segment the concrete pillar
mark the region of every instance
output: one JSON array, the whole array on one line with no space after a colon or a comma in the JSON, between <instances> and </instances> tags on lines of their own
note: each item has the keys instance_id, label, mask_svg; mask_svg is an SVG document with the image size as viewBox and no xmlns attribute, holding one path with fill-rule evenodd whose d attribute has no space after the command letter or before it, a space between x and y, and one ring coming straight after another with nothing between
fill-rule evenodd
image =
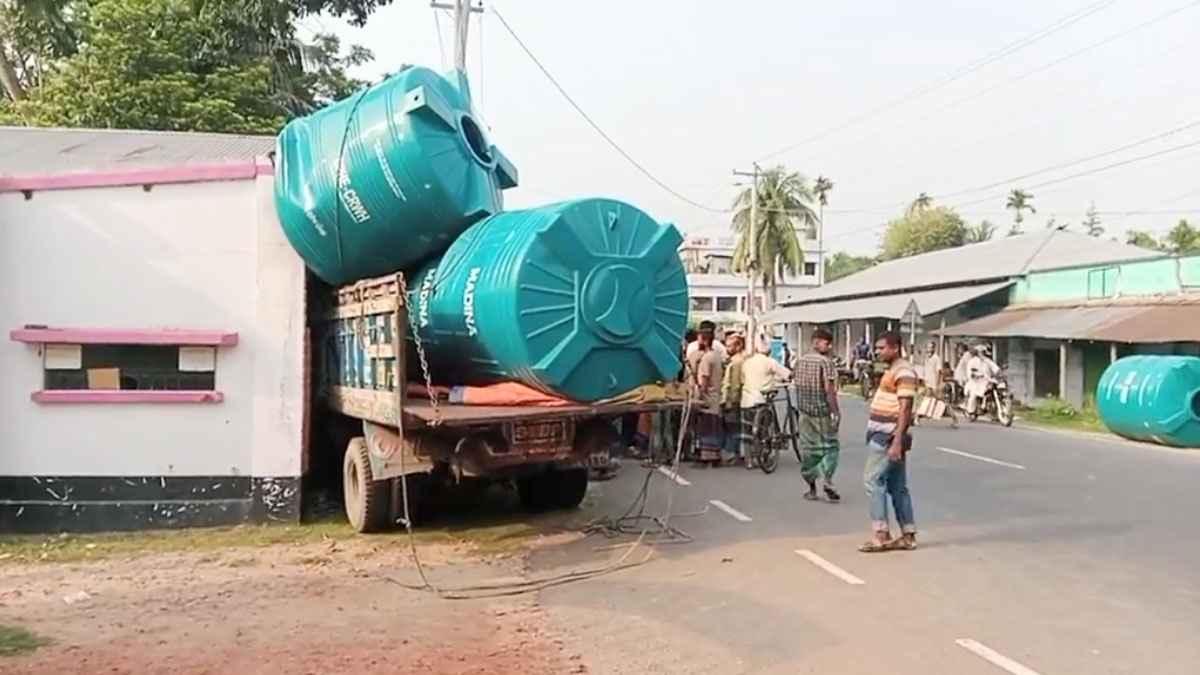
<instances>
[{"instance_id":1,"label":"concrete pillar","mask_svg":"<svg viewBox=\"0 0 1200 675\"><path fill-rule=\"evenodd\" d=\"M1060 369L1059 382L1059 391L1058 395L1061 400L1066 400L1067 394L1068 352L1068 341L1061 341L1059 348Z\"/></svg>"},{"instance_id":2,"label":"concrete pillar","mask_svg":"<svg viewBox=\"0 0 1200 675\"><path fill-rule=\"evenodd\" d=\"M1118 347L1116 342L1110 344L1110 364L1114 362L1118 359Z\"/></svg>"},{"instance_id":3,"label":"concrete pillar","mask_svg":"<svg viewBox=\"0 0 1200 675\"><path fill-rule=\"evenodd\" d=\"M946 326L946 321L944 313L941 318L938 342L938 351L944 361L947 359L946 348L946 341L944 333Z\"/></svg>"},{"instance_id":4,"label":"concrete pillar","mask_svg":"<svg viewBox=\"0 0 1200 675\"><path fill-rule=\"evenodd\" d=\"M890 319L886 324L887 328L887 331L893 331L893 323Z\"/></svg>"},{"instance_id":5,"label":"concrete pillar","mask_svg":"<svg viewBox=\"0 0 1200 675\"><path fill-rule=\"evenodd\" d=\"M852 348L852 322L848 321L843 321L843 326L845 333L845 359L848 364L851 360Z\"/></svg>"}]
</instances>

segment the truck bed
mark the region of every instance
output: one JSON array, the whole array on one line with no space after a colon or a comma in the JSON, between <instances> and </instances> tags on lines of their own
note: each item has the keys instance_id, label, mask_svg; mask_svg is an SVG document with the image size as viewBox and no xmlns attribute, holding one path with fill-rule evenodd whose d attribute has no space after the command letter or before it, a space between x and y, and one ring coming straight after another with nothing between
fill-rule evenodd
<instances>
[{"instance_id":1,"label":"truck bed","mask_svg":"<svg viewBox=\"0 0 1200 675\"><path fill-rule=\"evenodd\" d=\"M442 425L452 427L514 421L524 421L565 417L615 416L630 413L653 412L682 408L682 401L648 403L595 405L584 404L550 407L512 406L485 406L457 404L442 402L440 406ZM431 424L435 418L432 406L428 400L409 398L405 404L405 420L424 425Z\"/></svg>"}]
</instances>

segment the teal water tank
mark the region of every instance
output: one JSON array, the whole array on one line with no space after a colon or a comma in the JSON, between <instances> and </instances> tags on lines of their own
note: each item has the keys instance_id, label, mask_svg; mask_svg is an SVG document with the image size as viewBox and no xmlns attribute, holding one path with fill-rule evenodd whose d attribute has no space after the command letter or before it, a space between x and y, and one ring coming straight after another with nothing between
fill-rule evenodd
<instances>
[{"instance_id":1,"label":"teal water tank","mask_svg":"<svg viewBox=\"0 0 1200 675\"><path fill-rule=\"evenodd\" d=\"M411 319L426 351L435 384L481 384L514 380L576 401L592 401L620 394L645 383L670 380L679 372L681 344L687 320L688 296L686 277L676 249L683 239L673 225L661 224L637 208L619 201L591 198L496 214L464 231L440 259L428 265L409 282Z\"/></svg>"},{"instance_id":2,"label":"teal water tank","mask_svg":"<svg viewBox=\"0 0 1200 675\"><path fill-rule=\"evenodd\" d=\"M1106 426L1115 433L1133 439L1180 447L1200 448L1200 358L1187 356L1165 356L1139 355L1122 358L1110 365L1101 376L1096 396L1099 415Z\"/></svg>"},{"instance_id":3,"label":"teal water tank","mask_svg":"<svg viewBox=\"0 0 1200 675\"><path fill-rule=\"evenodd\" d=\"M451 81L426 68L410 67L369 88L307 116L290 122L277 137L275 195L276 210L288 240L317 276L334 285L414 267L444 250L467 226L502 209L501 190L516 185L516 170L489 140L471 111L470 91L465 76L456 73Z\"/></svg>"}]
</instances>

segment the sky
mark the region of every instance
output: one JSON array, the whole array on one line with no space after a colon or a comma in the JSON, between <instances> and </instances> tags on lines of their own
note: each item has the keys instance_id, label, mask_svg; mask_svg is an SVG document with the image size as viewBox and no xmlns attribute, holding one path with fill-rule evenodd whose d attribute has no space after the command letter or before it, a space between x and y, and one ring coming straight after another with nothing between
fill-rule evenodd
<instances>
[{"instance_id":1,"label":"sky","mask_svg":"<svg viewBox=\"0 0 1200 675\"><path fill-rule=\"evenodd\" d=\"M569 104L500 24L502 17L583 110L650 173L689 200L719 210L728 208L738 189L732 170L782 165L811 177L827 175L835 184L825 216L827 249L874 254L883 225L922 191L957 209L970 223L987 218L1006 232L1013 216L1004 209L1006 192L1019 187L1033 193L1037 214L1027 217L1026 230L1043 229L1048 217L1077 226L1092 202L1111 236L1135 228L1164 233L1182 217L1200 218L1200 0L942 0L836 3L801 0L641 0L483 0L489 11L472 19L468 63L475 101L493 140L519 169L520 186L506 193L506 208L521 208L569 198L599 196L622 199L690 234L728 234L730 215L701 209L657 186L606 143ZM370 80L407 63L445 70L452 61L451 16L421 0L398 0L373 14L363 29L324 16L305 22L308 30L331 31L374 52L376 61L355 73ZM1076 178L1077 174L1159 152L1166 154ZM1158 139L1082 163L1074 162L1161 135Z\"/></svg>"}]
</instances>

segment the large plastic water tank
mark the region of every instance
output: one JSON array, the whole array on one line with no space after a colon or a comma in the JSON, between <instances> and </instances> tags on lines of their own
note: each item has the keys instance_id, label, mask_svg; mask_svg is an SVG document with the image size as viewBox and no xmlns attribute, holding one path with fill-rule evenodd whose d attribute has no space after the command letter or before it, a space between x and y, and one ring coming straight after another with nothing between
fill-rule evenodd
<instances>
[{"instance_id":1,"label":"large plastic water tank","mask_svg":"<svg viewBox=\"0 0 1200 675\"><path fill-rule=\"evenodd\" d=\"M659 223L634 206L608 199L584 199L498 214L476 224L460 236L440 259L426 266L409 284L410 310L428 356L434 382L442 384L481 384L512 379L577 401L592 401L620 394L643 384L671 379L679 372L681 340L686 326L688 299L686 277L676 250L682 239L674 226Z\"/></svg>"},{"instance_id":2,"label":"large plastic water tank","mask_svg":"<svg viewBox=\"0 0 1200 675\"><path fill-rule=\"evenodd\" d=\"M1119 359L1108 367L1101 376L1097 392L1097 408L1102 421L1114 432L1128 438L1181 447L1200 447L1200 358L1185 356L1162 356L1140 355Z\"/></svg>"},{"instance_id":3,"label":"large plastic water tank","mask_svg":"<svg viewBox=\"0 0 1200 675\"><path fill-rule=\"evenodd\" d=\"M516 185L516 170L487 138L480 123L472 116L470 93L465 75L453 74L453 82L426 68L410 67L350 97L288 124L278 136L275 185L275 205L287 238L316 275L333 285L413 267L442 251L469 225L502 209L501 190Z\"/></svg>"}]
</instances>

